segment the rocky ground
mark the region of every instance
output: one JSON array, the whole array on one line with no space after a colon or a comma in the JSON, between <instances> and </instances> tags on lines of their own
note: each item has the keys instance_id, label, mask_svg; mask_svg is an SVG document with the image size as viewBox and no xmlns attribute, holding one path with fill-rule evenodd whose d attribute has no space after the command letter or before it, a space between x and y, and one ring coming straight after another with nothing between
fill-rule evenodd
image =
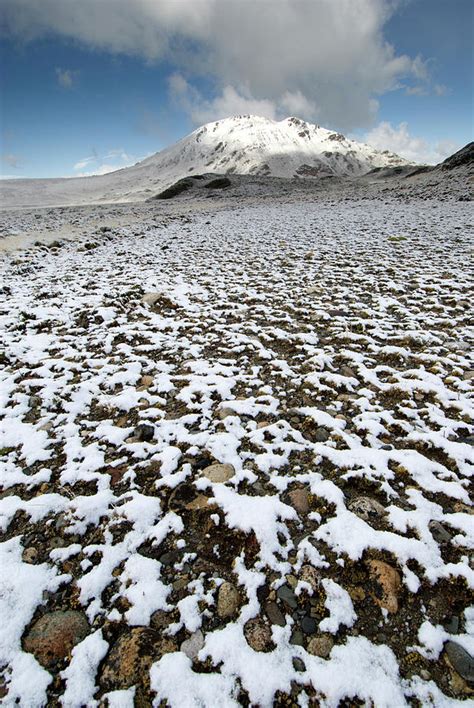
<instances>
[{"instance_id":1,"label":"rocky ground","mask_svg":"<svg viewBox=\"0 0 474 708\"><path fill-rule=\"evenodd\" d=\"M467 248L473 227L471 205L458 201L392 199L383 194L371 199L281 200L157 204L2 213L3 232L30 247L0 252L0 404L1 636L2 702L24 706L255 706L458 705L474 697L473 522L470 488L474 459L472 284Z\"/></svg>"}]
</instances>

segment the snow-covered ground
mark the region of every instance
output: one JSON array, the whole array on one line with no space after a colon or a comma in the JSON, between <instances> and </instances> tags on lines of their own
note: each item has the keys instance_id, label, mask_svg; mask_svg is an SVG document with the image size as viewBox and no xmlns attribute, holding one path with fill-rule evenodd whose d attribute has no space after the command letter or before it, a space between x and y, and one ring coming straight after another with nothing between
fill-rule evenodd
<instances>
[{"instance_id":1,"label":"snow-covered ground","mask_svg":"<svg viewBox=\"0 0 474 708\"><path fill-rule=\"evenodd\" d=\"M172 707L349 705L350 700L376 706L457 705L473 694L474 612L472 608L474 528L469 488L474 463L471 280L467 255L473 220L469 202L350 200L342 201L211 202L193 209L192 202L81 210L5 213L8 231L30 248L0 252L1 313L0 384L1 523L0 566L2 700L4 705L125 706L167 705ZM39 231L50 233L48 243L33 245Z\"/></svg>"}]
</instances>

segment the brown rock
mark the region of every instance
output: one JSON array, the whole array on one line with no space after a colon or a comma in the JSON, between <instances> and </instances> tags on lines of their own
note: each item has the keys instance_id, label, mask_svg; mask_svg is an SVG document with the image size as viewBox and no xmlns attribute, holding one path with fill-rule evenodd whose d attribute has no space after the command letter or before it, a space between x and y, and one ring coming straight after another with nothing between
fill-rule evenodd
<instances>
[{"instance_id":1,"label":"brown rock","mask_svg":"<svg viewBox=\"0 0 474 708\"><path fill-rule=\"evenodd\" d=\"M110 483L112 487L114 487L120 484L125 473L126 473L127 469L126 465L116 466L117 467L110 466L106 468L105 472L110 475Z\"/></svg>"},{"instance_id":2,"label":"brown rock","mask_svg":"<svg viewBox=\"0 0 474 708\"><path fill-rule=\"evenodd\" d=\"M378 592L371 594L377 604L391 613L396 613L398 610L398 599L401 589L401 577L397 570L384 561L378 560L368 560L367 564L369 571L370 578L375 582L378 587Z\"/></svg>"},{"instance_id":3,"label":"brown rock","mask_svg":"<svg viewBox=\"0 0 474 708\"><path fill-rule=\"evenodd\" d=\"M366 594L364 590L361 586L352 586L347 588L347 590L351 598L354 602L361 602L365 599L366 595Z\"/></svg>"},{"instance_id":4,"label":"brown rock","mask_svg":"<svg viewBox=\"0 0 474 708\"><path fill-rule=\"evenodd\" d=\"M217 415L220 420L224 420L227 417L231 416L235 416L237 415L235 411L231 408L227 407L222 407L224 408L219 408L217 412Z\"/></svg>"},{"instance_id":5,"label":"brown rock","mask_svg":"<svg viewBox=\"0 0 474 708\"><path fill-rule=\"evenodd\" d=\"M320 575L316 569L312 565L306 564L302 566L299 576L300 580L306 582L311 586L313 590L316 590L319 584Z\"/></svg>"},{"instance_id":6,"label":"brown rock","mask_svg":"<svg viewBox=\"0 0 474 708\"><path fill-rule=\"evenodd\" d=\"M272 639L270 627L264 623L262 619L252 619L245 624L244 629L244 634L247 642L253 650L259 652L270 651L272 648Z\"/></svg>"},{"instance_id":7,"label":"brown rock","mask_svg":"<svg viewBox=\"0 0 474 708\"><path fill-rule=\"evenodd\" d=\"M209 480L214 483L224 483L230 479L234 476L235 472L233 465L229 464L214 464L205 468L202 472L203 476Z\"/></svg>"},{"instance_id":8,"label":"brown rock","mask_svg":"<svg viewBox=\"0 0 474 708\"><path fill-rule=\"evenodd\" d=\"M22 558L23 562L31 564L34 563L38 556L38 552L36 548L32 547L27 547L29 548L25 548L22 554Z\"/></svg>"},{"instance_id":9,"label":"brown rock","mask_svg":"<svg viewBox=\"0 0 474 708\"><path fill-rule=\"evenodd\" d=\"M152 385L154 380L153 376L149 375L143 375L140 380L139 385L147 388Z\"/></svg>"},{"instance_id":10,"label":"brown rock","mask_svg":"<svg viewBox=\"0 0 474 708\"><path fill-rule=\"evenodd\" d=\"M307 650L310 654L323 658L327 658L329 656L332 649L334 645L334 639L329 635L325 634L323 635L314 637L310 639L308 643Z\"/></svg>"},{"instance_id":11,"label":"brown rock","mask_svg":"<svg viewBox=\"0 0 474 708\"><path fill-rule=\"evenodd\" d=\"M163 654L175 651L178 647L172 639L165 638L155 630L143 627L135 627L123 634L113 646L106 659L100 677L100 686L106 690L115 690L128 688L135 684L139 683L146 686L149 681L149 670L152 664L160 658Z\"/></svg>"},{"instance_id":12,"label":"brown rock","mask_svg":"<svg viewBox=\"0 0 474 708\"><path fill-rule=\"evenodd\" d=\"M67 611L55 611L44 615L32 625L24 639L23 646L24 650L33 654L40 664L47 668L53 666L57 661L66 657L72 649L76 645L89 634L89 626L85 613L69 610Z\"/></svg>"},{"instance_id":13,"label":"brown rock","mask_svg":"<svg viewBox=\"0 0 474 708\"><path fill-rule=\"evenodd\" d=\"M217 604L217 610L218 616L222 619L229 618L235 614L240 604L240 595L238 589L232 583L225 581L219 588Z\"/></svg>"},{"instance_id":14,"label":"brown rock","mask_svg":"<svg viewBox=\"0 0 474 708\"><path fill-rule=\"evenodd\" d=\"M304 515L308 513L310 509L308 495L307 491L304 489L296 489L291 491L288 495L290 504L299 514Z\"/></svg>"},{"instance_id":15,"label":"brown rock","mask_svg":"<svg viewBox=\"0 0 474 708\"><path fill-rule=\"evenodd\" d=\"M184 506L186 509L192 511L197 511L210 508L208 502L213 500L201 494L198 494L195 499L194 499Z\"/></svg>"}]
</instances>

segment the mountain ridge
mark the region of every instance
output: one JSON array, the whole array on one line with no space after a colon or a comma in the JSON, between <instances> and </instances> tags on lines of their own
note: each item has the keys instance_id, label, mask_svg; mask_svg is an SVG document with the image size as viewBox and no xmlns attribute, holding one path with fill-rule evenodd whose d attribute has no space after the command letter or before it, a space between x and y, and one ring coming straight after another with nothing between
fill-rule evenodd
<instances>
[{"instance_id":1,"label":"mountain ridge","mask_svg":"<svg viewBox=\"0 0 474 708\"><path fill-rule=\"evenodd\" d=\"M359 176L374 167L408 165L408 161L389 151L381 151L347 137L342 134L305 121L294 116L278 121L254 115L239 115L205 124L169 147L143 160L140 164L153 165L158 164L165 169L180 163L191 162L190 172L195 164L197 170L222 174L248 174L284 177Z\"/></svg>"},{"instance_id":2,"label":"mountain ridge","mask_svg":"<svg viewBox=\"0 0 474 708\"><path fill-rule=\"evenodd\" d=\"M248 175L256 177L277 177L293 179L317 179L331 177L347 179L357 178L378 169L406 168L414 164L387 150L382 151L338 133L293 116L279 121L252 115L240 115L205 124L172 145L131 166L103 175L83 177L0 181L0 196L3 207L126 202L139 202L158 194L181 179L198 174Z\"/></svg>"}]
</instances>

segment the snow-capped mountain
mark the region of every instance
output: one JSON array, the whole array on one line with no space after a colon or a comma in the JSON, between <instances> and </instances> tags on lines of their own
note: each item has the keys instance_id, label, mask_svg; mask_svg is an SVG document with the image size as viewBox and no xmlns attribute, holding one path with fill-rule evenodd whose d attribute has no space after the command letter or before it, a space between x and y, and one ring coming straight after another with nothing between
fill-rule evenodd
<instances>
[{"instance_id":1,"label":"snow-capped mountain","mask_svg":"<svg viewBox=\"0 0 474 708\"><path fill-rule=\"evenodd\" d=\"M169 148L160 152L145 160L140 164L159 169L163 176L171 173L181 176L195 172L254 174L288 177L355 176L363 174L376 167L396 166L409 164L406 160L388 151L381 151L350 139L341 134L293 117L278 122L259 116L244 115L225 119L204 125Z\"/></svg>"},{"instance_id":2,"label":"snow-capped mountain","mask_svg":"<svg viewBox=\"0 0 474 708\"><path fill-rule=\"evenodd\" d=\"M132 166L102 176L46 180L24 180L4 181L0 186L3 205L26 204L34 205L42 203L55 204L113 201L139 201L167 187L182 177L204 173L233 174L246 174L292 178L318 178L328 176L356 177L378 167L395 167L409 164L406 160L388 151L381 151L348 138L341 134L293 117L278 121L251 115L241 115L206 124L171 146Z\"/></svg>"}]
</instances>

